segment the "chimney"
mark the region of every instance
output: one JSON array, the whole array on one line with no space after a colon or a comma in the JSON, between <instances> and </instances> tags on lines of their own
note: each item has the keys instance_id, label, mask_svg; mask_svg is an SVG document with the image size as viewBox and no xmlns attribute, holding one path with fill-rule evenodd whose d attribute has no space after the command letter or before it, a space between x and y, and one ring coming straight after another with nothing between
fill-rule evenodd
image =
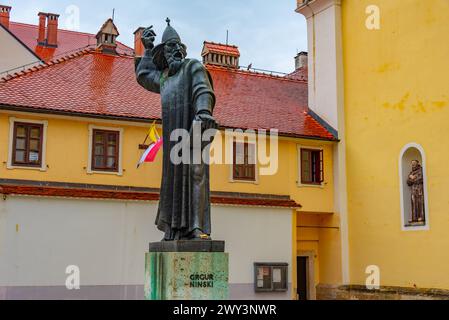
<instances>
[{"instance_id":1,"label":"chimney","mask_svg":"<svg viewBox=\"0 0 449 320\"><path fill-rule=\"evenodd\" d=\"M295 70L308 68L308 53L306 52L299 52L295 58Z\"/></svg>"},{"instance_id":2,"label":"chimney","mask_svg":"<svg viewBox=\"0 0 449 320\"><path fill-rule=\"evenodd\" d=\"M141 40L141 38L142 34L145 29L146 28L140 27L134 32L134 46L135 56L138 57L142 57L144 53L145 49Z\"/></svg>"},{"instance_id":3,"label":"chimney","mask_svg":"<svg viewBox=\"0 0 449 320\"><path fill-rule=\"evenodd\" d=\"M47 16L48 21L47 24L47 46L52 47L57 47L58 39L58 23L59 15L57 14L48 13Z\"/></svg>"},{"instance_id":4,"label":"chimney","mask_svg":"<svg viewBox=\"0 0 449 320\"><path fill-rule=\"evenodd\" d=\"M238 47L231 45L209 42L204 42L204 45L202 53L203 61L204 64L215 65L229 68L238 69L239 67L239 63L240 53Z\"/></svg>"},{"instance_id":5,"label":"chimney","mask_svg":"<svg viewBox=\"0 0 449 320\"><path fill-rule=\"evenodd\" d=\"M38 45L45 46L46 44L46 26L47 14L45 13L40 12L38 14L39 18L38 41Z\"/></svg>"},{"instance_id":6,"label":"chimney","mask_svg":"<svg viewBox=\"0 0 449 320\"><path fill-rule=\"evenodd\" d=\"M0 24L6 28L7 29L9 29L10 15L11 8L10 6L0 5Z\"/></svg>"},{"instance_id":7,"label":"chimney","mask_svg":"<svg viewBox=\"0 0 449 320\"><path fill-rule=\"evenodd\" d=\"M103 25L100 30L96 35L97 43L97 50L103 53L107 54L116 55L117 53L117 44L116 40L119 35L119 32L112 19L108 19Z\"/></svg>"}]
</instances>

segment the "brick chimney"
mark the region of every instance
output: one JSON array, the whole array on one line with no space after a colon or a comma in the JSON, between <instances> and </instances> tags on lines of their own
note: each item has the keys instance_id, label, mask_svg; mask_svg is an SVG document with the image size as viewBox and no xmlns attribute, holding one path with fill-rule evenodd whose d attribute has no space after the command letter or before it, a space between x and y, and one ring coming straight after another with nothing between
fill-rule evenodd
<instances>
[{"instance_id":1,"label":"brick chimney","mask_svg":"<svg viewBox=\"0 0 449 320\"><path fill-rule=\"evenodd\" d=\"M39 20L38 39L38 41L37 39L39 45L44 46L46 45L46 26L47 14L45 13L40 12L38 13L39 19Z\"/></svg>"},{"instance_id":2,"label":"brick chimney","mask_svg":"<svg viewBox=\"0 0 449 320\"><path fill-rule=\"evenodd\" d=\"M306 52L299 52L295 58L295 70L308 68L308 53Z\"/></svg>"},{"instance_id":3,"label":"brick chimney","mask_svg":"<svg viewBox=\"0 0 449 320\"><path fill-rule=\"evenodd\" d=\"M58 22L59 16L58 14L38 12L39 19L38 40L38 45L48 47L58 47Z\"/></svg>"},{"instance_id":4,"label":"brick chimney","mask_svg":"<svg viewBox=\"0 0 449 320\"><path fill-rule=\"evenodd\" d=\"M57 14L48 13L47 16L47 46L52 47L57 47L58 35L58 23L59 15Z\"/></svg>"},{"instance_id":5,"label":"brick chimney","mask_svg":"<svg viewBox=\"0 0 449 320\"><path fill-rule=\"evenodd\" d=\"M135 56L138 57L142 57L144 53L145 49L141 40L141 38L142 34L145 29L146 28L140 27L134 32L134 46Z\"/></svg>"},{"instance_id":6,"label":"brick chimney","mask_svg":"<svg viewBox=\"0 0 449 320\"><path fill-rule=\"evenodd\" d=\"M238 47L231 45L227 45L218 43L208 42L204 42L204 45L202 53L203 61L204 64L216 65L235 69L239 69L239 63L240 53Z\"/></svg>"},{"instance_id":7,"label":"brick chimney","mask_svg":"<svg viewBox=\"0 0 449 320\"><path fill-rule=\"evenodd\" d=\"M0 5L0 24L6 28L7 29L9 29L10 15L11 8L10 6Z\"/></svg>"}]
</instances>

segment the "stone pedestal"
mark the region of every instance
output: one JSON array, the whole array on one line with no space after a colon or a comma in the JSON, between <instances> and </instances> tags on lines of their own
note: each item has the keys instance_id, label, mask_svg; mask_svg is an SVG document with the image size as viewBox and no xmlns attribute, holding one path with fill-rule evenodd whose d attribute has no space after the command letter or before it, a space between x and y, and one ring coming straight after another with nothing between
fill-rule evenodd
<instances>
[{"instance_id":1,"label":"stone pedestal","mask_svg":"<svg viewBox=\"0 0 449 320\"><path fill-rule=\"evenodd\" d=\"M229 257L225 250L225 244L221 241L175 241L171 242L150 243L150 250L146 255L145 278L145 300L227 300L229 293L228 281L229 275Z\"/></svg>"}]
</instances>

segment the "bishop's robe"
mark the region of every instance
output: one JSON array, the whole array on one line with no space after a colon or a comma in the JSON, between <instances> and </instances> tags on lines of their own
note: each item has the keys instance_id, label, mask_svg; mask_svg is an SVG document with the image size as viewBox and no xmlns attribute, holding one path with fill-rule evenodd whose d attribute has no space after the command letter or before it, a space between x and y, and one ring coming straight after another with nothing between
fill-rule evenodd
<instances>
[{"instance_id":1,"label":"bishop's robe","mask_svg":"<svg viewBox=\"0 0 449 320\"><path fill-rule=\"evenodd\" d=\"M144 57L136 63L136 72L138 83L148 90L160 94L162 103L163 147L163 168L159 207L156 222L157 228L165 233L165 240L177 240L185 238L192 232L197 229L208 235L211 235L209 165L201 161L201 165L188 163L174 164L170 158L171 150L179 142L169 140L174 129L185 129L187 133L191 131L193 122L200 109L207 109L212 116L215 100L212 81L209 73L199 61L191 59L185 59L179 70L174 75L168 75L168 70L162 71L157 69L152 58L151 51L146 50ZM198 98L202 95L211 95L210 106L198 106Z\"/></svg>"}]
</instances>

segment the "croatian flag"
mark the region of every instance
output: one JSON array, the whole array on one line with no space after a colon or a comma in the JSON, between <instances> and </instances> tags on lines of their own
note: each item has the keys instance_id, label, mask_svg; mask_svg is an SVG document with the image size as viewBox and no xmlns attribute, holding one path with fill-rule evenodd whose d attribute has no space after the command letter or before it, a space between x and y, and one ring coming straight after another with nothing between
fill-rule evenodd
<instances>
[{"instance_id":1,"label":"croatian flag","mask_svg":"<svg viewBox=\"0 0 449 320\"><path fill-rule=\"evenodd\" d=\"M143 163L151 163L155 161L157 155L161 148L163 144L163 142L162 138L155 143L151 144L149 148L145 151L140 160L137 166L138 169Z\"/></svg>"}]
</instances>

